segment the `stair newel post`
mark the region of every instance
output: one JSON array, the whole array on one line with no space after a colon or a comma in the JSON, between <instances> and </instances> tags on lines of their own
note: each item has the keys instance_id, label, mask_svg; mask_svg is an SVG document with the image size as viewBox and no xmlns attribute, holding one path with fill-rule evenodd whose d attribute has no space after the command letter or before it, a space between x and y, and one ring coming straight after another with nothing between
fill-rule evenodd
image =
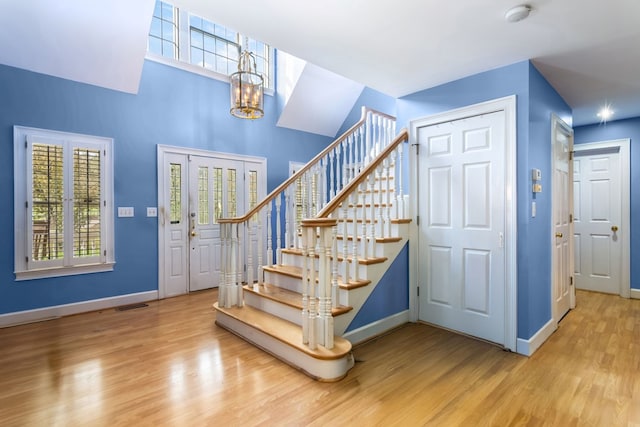
<instances>
[{"instance_id":1,"label":"stair newel post","mask_svg":"<svg viewBox=\"0 0 640 427\"><path fill-rule=\"evenodd\" d=\"M328 274L326 262L327 258L324 235L326 230L322 224L318 224L318 228L314 226L314 230L317 230L318 234L317 250L318 252L318 270L317 275L318 279L317 290L317 299L318 303L317 310L317 343L324 346L326 320L327 288L325 282L330 280L330 276Z\"/></svg>"},{"instance_id":2,"label":"stair newel post","mask_svg":"<svg viewBox=\"0 0 640 427\"><path fill-rule=\"evenodd\" d=\"M405 211L403 190L402 186L403 164L403 142L397 146L398 155L395 172L395 177L397 181L397 195L396 193L397 201L397 212L398 218L405 218Z\"/></svg>"},{"instance_id":3,"label":"stair newel post","mask_svg":"<svg viewBox=\"0 0 640 427\"><path fill-rule=\"evenodd\" d=\"M309 323L308 327L309 333L309 346L312 350L317 348L317 315L316 282L315 249L317 242L315 226L310 226L308 227L303 227L307 234L309 259L308 266L309 275L308 276L308 298L309 302L308 307Z\"/></svg>"},{"instance_id":4,"label":"stair newel post","mask_svg":"<svg viewBox=\"0 0 640 427\"><path fill-rule=\"evenodd\" d=\"M362 220L361 232L358 238L362 243L362 258L366 260L369 256L367 237L367 200L366 181L363 181L359 186L357 191L358 191L360 195L359 197L361 201L360 203L362 207L361 222Z\"/></svg>"},{"instance_id":5,"label":"stair newel post","mask_svg":"<svg viewBox=\"0 0 640 427\"><path fill-rule=\"evenodd\" d=\"M267 209L267 220L266 218L267 226L267 258L266 262L269 264L274 263L273 254L272 227L272 209L273 211L272 203L269 203Z\"/></svg>"},{"instance_id":6,"label":"stair newel post","mask_svg":"<svg viewBox=\"0 0 640 427\"><path fill-rule=\"evenodd\" d=\"M378 178L378 210L379 232L379 236L383 238L386 237L384 232L385 228L383 210L383 186L382 182L383 174L383 168L381 164L376 168L376 174Z\"/></svg>"},{"instance_id":7,"label":"stair newel post","mask_svg":"<svg viewBox=\"0 0 640 427\"><path fill-rule=\"evenodd\" d=\"M264 269L263 271L264 263L263 257L264 247L264 238L262 229L264 210L266 208L263 208L258 212L256 220L257 238L257 259L258 275L257 279L259 283L264 281Z\"/></svg>"},{"instance_id":8,"label":"stair newel post","mask_svg":"<svg viewBox=\"0 0 640 427\"><path fill-rule=\"evenodd\" d=\"M220 307L229 307L227 299L228 291L228 274L227 257L229 250L227 242L227 232L228 224L222 223L220 226L220 236L221 244L220 261L219 290L218 302Z\"/></svg>"},{"instance_id":9,"label":"stair newel post","mask_svg":"<svg viewBox=\"0 0 640 427\"><path fill-rule=\"evenodd\" d=\"M343 278L344 283L348 283L350 279L350 274L348 256L348 203L346 199L341 205L343 212L342 247Z\"/></svg>"},{"instance_id":10,"label":"stair newel post","mask_svg":"<svg viewBox=\"0 0 640 427\"><path fill-rule=\"evenodd\" d=\"M353 225L352 230L352 252L351 267L353 279L356 281L359 280L359 274L358 251L358 193L357 188L350 194L349 198L352 204Z\"/></svg>"},{"instance_id":11,"label":"stair newel post","mask_svg":"<svg viewBox=\"0 0 640 427\"><path fill-rule=\"evenodd\" d=\"M308 247L309 249L308 237L306 231L306 229L301 227L302 231L301 235L302 251L303 258L302 259L302 314L301 312L302 320L303 344L309 344L309 270L308 265L310 261Z\"/></svg>"},{"instance_id":12,"label":"stair newel post","mask_svg":"<svg viewBox=\"0 0 640 427\"><path fill-rule=\"evenodd\" d=\"M282 263L282 253L281 230L281 214L282 194L278 194L275 198L276 214L276 263L280 266Z\"/></svg>"},{"instance_id":13,"label":"stair newel post","mask_svg":"<svg viewBox=\"0 0 640 427\"><path fill-rule=\"evenodd\" d=\"M326 220L321 229L321 236L323 240L324 258L322 265L322 271L324 271L321 282L323 289L323 297L324 301L323 310L323 330L324 334L323 341L323 345L328 349L333 349L334 325L332 310L333 305L332 296L332 270L331 253L333 245L333 229L335 224L335 220Z\"/></svg>"},{"instance_id":14,"label":"stair newel post","mask_svg":"<svg viewBox=\"0 0 640 427\"><path fill-rule=\"evenodd\" d=\"M375 226L376 228L375 219L375 185L376 181L375 176L375 171L369 174L367 181L370 197L370 202L369 207L370 211L369 238L367 243L370 245L370 253L372 257L376 257L376 237Z\"/></svg>"},{"instance_id":15,"label":"stair newel post","mask_svg":"<svg viewBox=\"0 0 640 427\"><path fill-rule=\"evenodd\" d=\"M239 223L232 223L231 234L231 261L232 283L232 299L238 307L242 307L242 285L241 287L242 277L240 252L240 248L241 240L240 242Z\"/></svg>"},{"instance_id":16,"label":"stair newel post","mask_svg":"<svg viewBox=\"0 0 640 427\"><path fill-rule=\"evenodd\" d=\"M255 236L254 221L251 217L247 222L244 223L244 228L246 229L247 241L245 246L247 255L247 283L250 287L254 285L254 271L253 260L254 242Z\"/></svg>"}]
</instances>

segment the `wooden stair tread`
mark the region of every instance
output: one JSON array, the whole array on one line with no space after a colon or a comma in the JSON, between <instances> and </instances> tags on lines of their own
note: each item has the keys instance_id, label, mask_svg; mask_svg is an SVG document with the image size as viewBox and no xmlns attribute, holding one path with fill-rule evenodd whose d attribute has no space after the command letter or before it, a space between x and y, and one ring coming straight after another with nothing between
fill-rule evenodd
<instances>
[{"instance_id":1,"label":"wooden stair tread","mask_svg":"<svg viewBox=\"0 0 640 427\"><path fill-rule=\"evenodd\" d=\"M334 337L334 345L333 349L328 349L320 345L314 350L302 343L302 328L299 326L280 318L249 306L240 307L220 308L217 302L214 305L215 310L220 312L252 327L314 358L324 360L331 360L343 358L351 352L352 347L349 341L341 337Z\"/></svg>"},{"instance_id":2,"label":"wooden stair tread","mask_svg":"<svg viewBox=\"0 0 640 427\"><path fill-rule=\"evenodd\" d=\"M263 270L285 275L295 278L302 279L302 268L300 267L288 265L271 265L269 266L264 266ZM366 286L372 282L364 279L356 281L350 280L346 283L342 282L341 275L338 278L338 287L345 289L354 289L360 287Z\"/></svg>"},{"instance_id":3,"label":"wooden stair tread","mask_svg":"<svg viewBox=\"0 0 640 427\"><path fill-rule=\"evenodd\" d=\"M245 285L244 290L260 296L266 298L273 300L297 309L302 310L302 294L268 283L258 283L254 285ZM349 306L339 306L332 309L332 314L334 317L351 311L353 308Z\"/></svg>"},{"instance_id":4,"label":"wooden stair tread","mask_svg":"<svg viewBox=\"0 0 640 427\"><path fill-rule=\"evenodd\" d=\"M370 265L382 263L388 259L385 257L371 257L366 259L362 258L358 258L358 264L363 265ZM290 248L286 248L281 250L282 253L286 253L291 255L295 255L302 256L303 254L302 250L298 249ZM402 240L402 238L381 238L380 243L384 243L395 242ZM344 261L344 257L342 255L338 255L337 259L340 261ZM315 258L319 258L319 254L315 254ZM348 256L347 258L349 261L353 258Z\"/></svg>"}]
</instances>

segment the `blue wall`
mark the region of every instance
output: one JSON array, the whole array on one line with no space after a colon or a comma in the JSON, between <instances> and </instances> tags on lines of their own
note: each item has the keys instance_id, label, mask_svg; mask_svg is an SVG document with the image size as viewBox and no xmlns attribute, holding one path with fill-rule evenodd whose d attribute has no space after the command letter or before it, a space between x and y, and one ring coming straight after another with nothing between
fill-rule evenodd
<instances>
[{"instance_id":1,"label":"blue wall","mask_svg":"<svg viewBox=\"0 0 640 427\"><path fill-rule=\"evenodd\" d=\"M0 228L0 314L158 289L158 275L157 218L146 218L146 206L157 206L156 144L163 144L266 157L268 170L268 190L273 189L288 176L288 164L290 160L305 162L331 142L330 138L276 127L275 100L270 96L265 97L265 118L257 121L247 121L231 117L228 111L229 84L150 61L145 61L138 95L123 93L0 65L0 197L0 205L5 207ZM114 174L115 206L133 206L137 215L133 218L115 218L115 251L116 263L114 272L16 282L14 274L13 155L13 125L26 126L114 138Z\"/></svg>"},{"instance_id":2,"label":"blue wall","mask_svg":"<svg viewBox=\"0 0 640 427\"><path fill-rule=\"evenodd\" d=\"M545 192L538 200L538 218L530 218L531 191L530 186L530 170L534 167L540 168L548 180L550 171L550 113L555 112L560 115L570 115L569 108L529 61L525 61L478 74L400 98L397 105L398 127L410 127L410 121L438 113L515 94L517 101L517 237L518 241L517 306L517 336L527 340L551 319L551 275L550 271L551 247L548 236L550 228L550 192Z\"/></svg>"},{"instance_id":3,"label":"blue wall","mask_svg":"<svg viewBox=\"0 0 640 427\"><path fill-rule=\"evenodd\" d=\"M640 250L640 148L640 117L608 122L604 124L598 124L576 127L574 131L574 140L576 144L592 142L598 142L619 139L630 139L630 212L631 222L630 226L631 250L630 256L631 262L630 282L633 289L640 289L640 264L634 262Z\"/></svg>"},{"instance_id":4,"label":"blue wall","mask_svg":"<svg viewBox=\"0 0 640 427\"><path fill-rule=\"evenodd\" d=\"M353 108L346 118L336 136L340 136L345 132L354 124L359 121L361 117L362 107L365 106L377 111L383 113L393 116L396 116L396 99L370 88L365 87L355 103Z\"/></svg>"},{"instance_id":5,"label":"blue wall","mask_svg":"<svg viewBox=\"0 0 640 427\"><path fill-rule=\"evenodd\" d=\"M400 252L367 299L358 313L347 328L346 332L352 331L361 327L409 309L409 243L407 243ZM401 286L404 284L408 286Z\"/></svg>"}]
</instances>

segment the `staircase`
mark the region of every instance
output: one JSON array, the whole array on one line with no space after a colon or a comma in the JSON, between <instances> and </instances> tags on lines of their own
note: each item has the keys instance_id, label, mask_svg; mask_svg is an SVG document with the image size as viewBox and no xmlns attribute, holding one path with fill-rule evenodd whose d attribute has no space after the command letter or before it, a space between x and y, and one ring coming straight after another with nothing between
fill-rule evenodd
<instances>
[{"instance_id":1,"label":"staircase","mask_svg":"<svg viewBox=\"0 0 640 427\"><path fill-rule=\"evenodd\" d=\"M402 190L403 143L409 139L406 130L395 136L395 118L363 107L361 120L242 217L221 219L222 260L219 300L216 304L216 323L316 379L323 381L335 381L343 378L354 364L350 341L343 336L355 317L408 240L409 224L405 197ZM366 334L358 339L370 338Z\"/></svg>"}]
</instances>

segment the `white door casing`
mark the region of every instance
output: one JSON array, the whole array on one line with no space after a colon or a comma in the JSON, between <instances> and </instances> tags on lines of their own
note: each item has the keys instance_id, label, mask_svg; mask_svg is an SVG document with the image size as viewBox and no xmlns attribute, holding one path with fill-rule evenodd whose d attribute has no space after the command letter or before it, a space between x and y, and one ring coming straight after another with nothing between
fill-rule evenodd
<instances>
[{"instance_id":1,"label":"white door casing","mask_svg":"<svg viewBox=\"0 0 640 427\"><path fill-rule=\"evenodd\" d=\"M417 247L411 256L418 294L418 319L497 343L516 351L516 315L515 174L515 97L509 97L441 114L412 122L412 140L417 152L416 160L412 159L412 188L416 189L418 209L416 221Z\"/></svg>"},{"instance_id":2,"label":"white door casing","mask_svg":"<svg viewBox=\"0 0 640 427\"><path fill-rule=\"evenodd\" d=\"M615 294L628 298L630 294L629 265L630 240L629 233L629 139L575 145L574 168L575 208L575 272L576 288Z\"/></svg>"},{"instance_id":3,"label":"white door casing","mask_svg":"<svg viewBox=\"0 0 640 427\"><path fill-rule=\"evenodd\" d=\"M201 150L158 145L157 155L158 163L158 229L159 297L163 298L217 286L219 282L220 242L217 218L242 215L266 196L266 159L256 157L213 152ZM258 236L253 235L252 251L254 263L258 255L257 242ZM171 170L179 172L178 179L171 180Z\"/></svg>"},{"instance_id":4,"label":"white door casing","mask_svg":"<svg viewBox=\"0 0 640 427\"><path fill-rule=\"evenodd\" d=\"M552 115L552 133L551 137L552 169L551 189L552 193L552 269L552 315L556 326L570 309L575 307L575 289L572 276L573 266L573 226L572 222L573 202L573 187L571 183L572 171L571 152L573 148L573 130L556 115Z\"/></svg>"}]
</instances>

